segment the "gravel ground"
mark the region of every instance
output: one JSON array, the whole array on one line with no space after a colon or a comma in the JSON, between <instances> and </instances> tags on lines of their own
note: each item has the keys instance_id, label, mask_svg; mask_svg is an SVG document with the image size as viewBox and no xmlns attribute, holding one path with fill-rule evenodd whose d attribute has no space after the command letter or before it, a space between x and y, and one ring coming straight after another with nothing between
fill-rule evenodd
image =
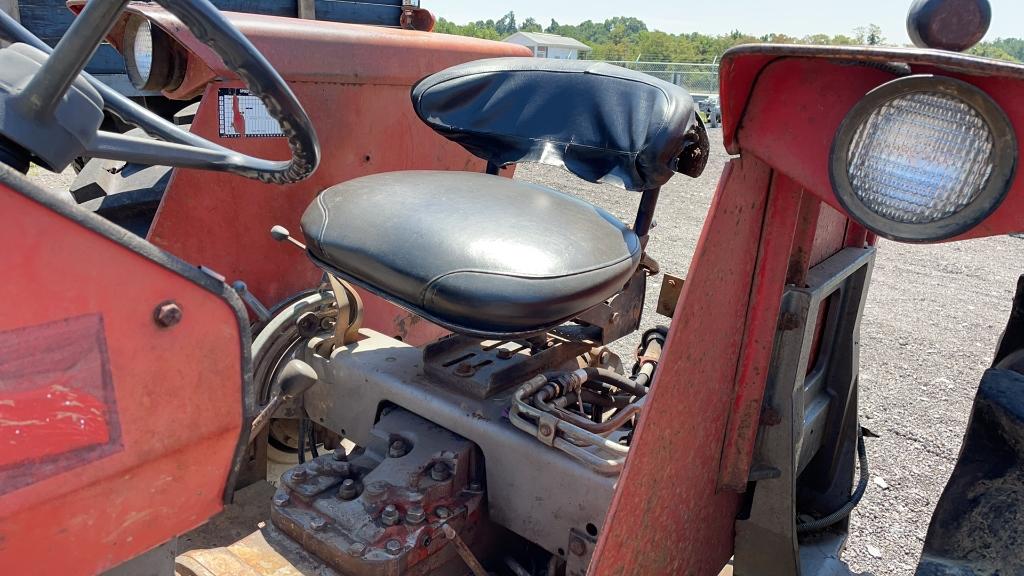
<instances>
[{"instance_id":1,"label":"gravel ground","mask_svg":"<svg viewBox=\"0 0 1024 576\"><path fill-rule=\"evenodd\" d=\"M851 539L845 556L853 569L881 575L912 575L919 556L930 516L955 461L980 376L989 363L1010 306L1018 271L1012 263L1024 261L1024 241L1005 237L941 246L912 246L882 242L862 326L861 377L861 413L864 424L881 437L867 441L872 480L864 500L853 514ZM667 273L685 277L718 177L728 157L721 145L715 146L705 176L697 180L679 176L663 189L649 251ZM528 165L518 168L517 177L571 192L599 205L628 222L632 221L640 195L579 181L559 169ZM66 190L74 174L56 175L35 169L30 175L41 184L54 190ZM668 320L654 313L661 277L650 280L644 327ZM636 341L627 339L614 347L625 359L631 356ZM711 142L721 143L721 130L711 130Z\"/></svg>"},{"instance_id":2,"label":"gravel ground","mask_svg":"<svg viewBox=\"0 0 1024 576\"><path fill-rule=\"evenodd\" d=\"M1024 240L1005 237L938 246L914 246L882 241L861 329L861 413L864 425L881 437L866 439L872 483L852 518L852 532L845 558L854 570L882 575L912 576L920 555L931 513L954 466L979 379L988 365L1009 312L1020 264L1024 261ZM703 178L695 180L678 175L661 191L657 224L648 249L664 271L684 278L721 171L728 157L721 145L721 130L711 130L711 142L718 143ZM599 205L630 223L640 196L566 177L562 170L526 164L518 169L517 177L569 191ZM667 320L654 314L661 278L654 278L649 284L644 326ZM614 347L625 359L633 352L634 340Z\"/></svg>"}]
</instances>

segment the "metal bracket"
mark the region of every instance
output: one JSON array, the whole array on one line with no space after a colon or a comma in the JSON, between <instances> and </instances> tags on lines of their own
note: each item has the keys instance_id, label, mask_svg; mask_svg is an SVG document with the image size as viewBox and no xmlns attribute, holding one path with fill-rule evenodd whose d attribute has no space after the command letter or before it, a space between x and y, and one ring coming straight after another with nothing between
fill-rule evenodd
<instances>
[{"instance_id":1,"label":"metal bracket","mask_svg":"<svg viewBox=\"0 0 1024 576\"><path fill-rule=\"evenodd\" d=\"M356 341L363 322L363 304L360 296L351 284L332 275L329 275L329 280L338 305L338 318L335 327L334 343L335 347L348 345Z\"/></svg>"},{"instance_id":2,"label":"metal bracket","mask_svg":"<svg viewBox=\"0 0 1024 576\"><path fill-rule=\"evenodd\" d=\"M862 314L876 249L846 248L808 272L807 287L788 286L783 297L752 471L757 471L748 517L736 522L735 575L782 576L832 574L846 537L844 529L811 545L801 546L795 525L798 508L803 511L836 510L850 497L857 434L856 391L859 357L859 321Z\"/></svg>"},{"instance_id":3,"label":"metal bracket","mask_svg":"<svg viewBox=\"0 0 1024 576\"><path fill-rule=\"evenodd\" d=\"M680 297L685 280L681 278L666 274L663 275L663 279L656 310L658 314L671 318L673 317L676 305Z\"/></svg>"}]
</instances>

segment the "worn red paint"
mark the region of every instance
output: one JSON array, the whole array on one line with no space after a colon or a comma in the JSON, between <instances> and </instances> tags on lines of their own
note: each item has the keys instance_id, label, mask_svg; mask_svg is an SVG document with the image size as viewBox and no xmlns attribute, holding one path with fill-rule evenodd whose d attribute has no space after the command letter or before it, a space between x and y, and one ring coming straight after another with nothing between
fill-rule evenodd
<instances>
[{"instance_id":1,"label":"worn red paint","mask_svg":"<svg viewBox=\"0 0 1024 576\"><path fill-rule=\"evenodd\" d=\"M246 124L244 115L241 109L238 93L237 92L232 95L232 125L234 132L240 136L245 136L246 132Z\"/></svg>"}]
</instances>

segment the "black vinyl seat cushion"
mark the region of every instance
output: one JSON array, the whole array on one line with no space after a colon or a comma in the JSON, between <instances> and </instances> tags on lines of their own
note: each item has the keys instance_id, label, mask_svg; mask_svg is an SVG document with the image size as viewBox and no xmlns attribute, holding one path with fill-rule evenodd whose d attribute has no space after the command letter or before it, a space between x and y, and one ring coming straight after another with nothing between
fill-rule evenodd
<instances>
[{"instance_id":1,"label":"black vinyl seat cushion","mask_svg":"<svg viewBox=\"0 0 1024 576\"><path fill-rule=\"evenodd\" d=\"M301 218L310 256L318 265L454 331L480 337L521 335L541 331L564 322L613 295L625 285L640 263L642 247L636 234L613 216L591 204L546 187L479 173L436 171L403 171L366 176L337 185L322 192Z\"/></svg>"}]
</instances>

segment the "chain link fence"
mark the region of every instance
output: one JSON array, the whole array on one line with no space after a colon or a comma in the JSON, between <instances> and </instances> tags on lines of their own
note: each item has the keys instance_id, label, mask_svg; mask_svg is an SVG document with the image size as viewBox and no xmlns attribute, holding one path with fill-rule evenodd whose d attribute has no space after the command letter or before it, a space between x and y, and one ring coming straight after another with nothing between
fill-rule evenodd
<instances>
[{"instance_id":1,"label":"chain link fence","mask_svg":"<svg viewBox=\"0 0 1024 576\"><path fill-rule=\"evenodd\" d=\"M715 64L649 62L607 61L607 63L646 73L661 79L683 87L693 94L704 94L713 95L719 93L719 66Z\"/></svg>"}]
</instances>

